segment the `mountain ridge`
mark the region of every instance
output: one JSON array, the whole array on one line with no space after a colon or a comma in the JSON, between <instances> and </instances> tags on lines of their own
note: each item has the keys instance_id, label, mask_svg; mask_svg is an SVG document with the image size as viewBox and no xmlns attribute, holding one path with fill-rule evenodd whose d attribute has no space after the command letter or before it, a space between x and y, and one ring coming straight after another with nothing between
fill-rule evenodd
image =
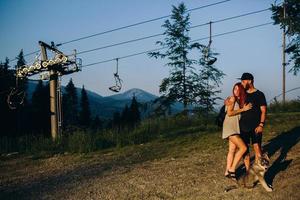
<instances>
[{"instance_id":1,"label":"mountain ridge","mask_svg":"<svg viewBox=\"0 0 300 200\"><path fill-rule=\"evenodd\" d=\"M114 112L122 112L122 111L126 105L130 105L133 96L135 96L138 102L143 103L151 102L152 101L159 97L155 95L142 89L137 88L133 88L118 94L107 96L103 96L93 91L89 90L86 87L85 89L87 93L90 105L92 116L97 116L97 115L101 118L112 118ZM29 82L27 90L29 100L30 100L33 93L38 83L39 82L33 81L29 81ZM78 100L81 98L81 88L77 87L75 87L77 92ZM65 86L62 86L62 91L64 94L65 88Z\"/></svg>"}]
</instances>

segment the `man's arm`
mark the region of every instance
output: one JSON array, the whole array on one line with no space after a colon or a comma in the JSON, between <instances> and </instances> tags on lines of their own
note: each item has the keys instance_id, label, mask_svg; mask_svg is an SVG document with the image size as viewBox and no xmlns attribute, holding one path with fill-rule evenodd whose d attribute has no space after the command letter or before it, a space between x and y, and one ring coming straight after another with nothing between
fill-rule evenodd
<instances>
[{"instance_id":1,"label":"man's arm","mask_svg":"<svg viewBox=\"0 0 300 200\"><path fill-rule=\"evenodd\" d=\"M260 119L260 123L259 125L255 130L256 133L261 133L263 132L263 128L265 123L266 116L267 106L260 106L261 114Z\"/></svg>"}]
</instances>

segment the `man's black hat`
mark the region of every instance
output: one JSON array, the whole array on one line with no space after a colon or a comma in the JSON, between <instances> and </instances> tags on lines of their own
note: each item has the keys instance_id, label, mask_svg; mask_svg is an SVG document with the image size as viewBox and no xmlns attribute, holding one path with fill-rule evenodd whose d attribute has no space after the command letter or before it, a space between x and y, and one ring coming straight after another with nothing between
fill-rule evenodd
<instances>
[{"instance_id":1,"label":"man's black hat","mask_svg":"<svg viewBox=\"0 0 300 200\"><path fill-rule=\"evenodd\" d=\"M250 73L243 73L240 79L241 80L254 80L254 78L252 74Z\"/></svg>"}]
</instances>

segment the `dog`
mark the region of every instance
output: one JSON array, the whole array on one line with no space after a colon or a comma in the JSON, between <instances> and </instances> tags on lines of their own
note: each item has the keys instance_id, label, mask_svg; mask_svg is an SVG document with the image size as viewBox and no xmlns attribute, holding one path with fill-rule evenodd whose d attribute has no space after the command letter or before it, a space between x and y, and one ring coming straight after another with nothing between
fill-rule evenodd
<instances>
[{"instance_id":1,"label":"dog","mask_svg":"<svg viewBox=\"0 0 300 200\"><path fill-rule=\"evenodd\" d=\"M250 167L249 171L245 174L240 177L237 181L237 185L227 187L226 189L225 187L225 192L227 192L233 189L237 189L239 187L237 186L242 187L250 189L255 187L258 182L261 184L264 189L268 192L272 192L273 190L272 186L268 185L265 180L264 176L267 170L270 165L270 160L267 154L264 154L264 155L254 162Z\"/></svg>"}]
</instances>

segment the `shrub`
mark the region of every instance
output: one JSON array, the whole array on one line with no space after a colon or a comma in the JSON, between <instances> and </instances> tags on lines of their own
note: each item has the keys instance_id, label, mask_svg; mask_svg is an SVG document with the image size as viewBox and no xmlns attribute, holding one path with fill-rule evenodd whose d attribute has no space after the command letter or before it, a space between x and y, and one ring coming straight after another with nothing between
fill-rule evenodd
<instances>
[{"instance_id":1,"label":"shrub","mask_svg":"<svg viewBox=\"0 0 300 200\"><path fill-rule=\"evenodd\" d=\"M68 144L67 150L72 153L85 153L90 152L95 150L95 141L92 137L92 136L89 132L81 131L76 131L73 133L68 135L67 138L67 146Z\"/></svg>"},{"instance_id":2,"label":"shrub","mask_svg":"<svg viewBox=\"0 0 300 200\"><path fill-rule=\"evenodd\" d=\"M273 113L282 112L300 112L300 99L296 100L293 100L287 101L283 104L281 101L280 103L278 102L271 103L269 106L268 111Z\"/></svg>"},{"instance_id":3,"label":"shrub","mask_svg":"<svg viewBox=\"0 0 300 200\"><path fill-rule=\"evenodd\" d=\"M170 117L164 117L148 119L143 120L140 124L133 129L126 128L120 129L104 129L96 131L81 129L74 127L65 131L56 142L53 142L49 133L49 137L32 135L26 135L21 137L15 138L4 137L0 139L0 153L17 152L23 153L42 154L49 153L49 154L66 152L75 153L86 153L101 149L104 149L114 147L121 147L136 144L146 143L158 138L165 138L176 137L184 134L197 133L209 130L217 130L217 128L214 124L214 117L212 116L205 118L199 115L190 115L190 116L180 114Z\"/></svg>"}]
</instances>

